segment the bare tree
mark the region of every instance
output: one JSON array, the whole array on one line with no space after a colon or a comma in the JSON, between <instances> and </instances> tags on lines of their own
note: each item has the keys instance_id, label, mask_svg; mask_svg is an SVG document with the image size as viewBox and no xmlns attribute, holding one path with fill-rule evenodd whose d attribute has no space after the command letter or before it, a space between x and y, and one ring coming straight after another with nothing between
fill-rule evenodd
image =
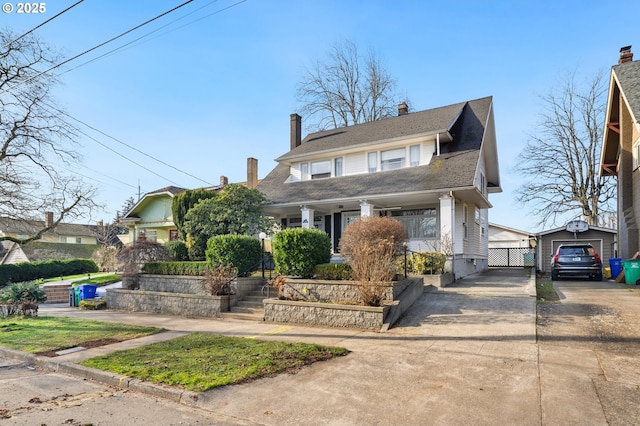
<instances>
[{"instance_id":1,"label":"bare tree","mask_svg":"<svg viewBox=\"0 0 640 426\"><path fill-rule=\"evenodd\" d=\"M347 40L333 46L325 62L317 61L313 67L305 69L304 74L298 86L298 100L302 105L302 111L313 130L322 130L378 120L394 115L398 102L395 92L395 80L390 77L373 51L363 58L359 53L356 45L353 41Z\"/></svg>"},{"instance_id":2,"label":"bare tree","mask_svg":"<svg viewBox=\"0 0 640 426\"><path fill-rule=\"evenodd\" d=\"M518 200L533 207L530 213L539 218L538 225L555 224L559 220L566 220L568 215L581 216L591 225L600 225L600 216L613 210L611 204L615 197L615 186L613 181L598 176L599 158L604 118L606 86L603 74L599 73L581 87L577 82L574 74L570 74L559 88L551 89L542 99L544 107L539 124L518 159L517 171L530 179L517 190Z\"/></svg>"},{"instance_id":3,"label":"bare tree","mask_svg":"<svg viewBox=\"0 0 640 426\"><path fill-rule=\"evenodd\" d=\"M81 217L96 207L93 201L94 189L72 176L62 173L65 168L77 167L80 157L76 150L74 128L60 118L61 114L51 105L54 101L51 90L57 82L55 77L41 72L55 64L57 58L47 46L31 35L19 38L9 31L0 32L0 216L21 221L43 217L45 211L55 212L53 222L38 229L31 228L28 236L20 239L4 235L0 239L23 243L41 238L44 233L54 228L62 221Z\"/></svg>"}]
</instances>

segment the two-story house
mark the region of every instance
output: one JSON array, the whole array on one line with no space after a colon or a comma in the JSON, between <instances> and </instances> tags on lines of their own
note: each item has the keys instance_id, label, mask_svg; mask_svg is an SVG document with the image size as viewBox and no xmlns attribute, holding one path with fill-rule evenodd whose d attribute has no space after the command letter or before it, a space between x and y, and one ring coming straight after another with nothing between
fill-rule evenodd
<instances>
[{"instance_id":1,"label":"two-story house","mask_svg":"<svg viewBox=\"0 0 640 426\"><path fill-rule=\"evenodd\" d=\"M600 173L604 176L615 176L617 180L617 199L618 227L617 238L618 256L623 259L631 258L640 248L640 86L640 61L634 61L630 46L621 48L619 63L612 67L611 71L602 148L600 159Z\"/></svg>"},{"instance_id":2,"label":"two-story house","mask_svg":"<svg viewBox=\"0 0 640 426\"><path fill-rule=\"evenodd\" d=\"M452 271L457 278L488 268L488 209L492 206L488 198L490 193L501 192L492 97L488 97L423 111L410 113L405 102L399 105L398 116L367 123L308 134L303 140L301 133L301 116L291 114L290 150L275 160L279 163L256 187L270 200L264 211L275 217L283 227L313 227L324 230L331 236L334 250L338 251L340 238L346 226L352 221L365 216L380 215L393 217L404 224L409 234L409 249L416 251L439 248L452 254Z\"/></svg>"}]
</instances>

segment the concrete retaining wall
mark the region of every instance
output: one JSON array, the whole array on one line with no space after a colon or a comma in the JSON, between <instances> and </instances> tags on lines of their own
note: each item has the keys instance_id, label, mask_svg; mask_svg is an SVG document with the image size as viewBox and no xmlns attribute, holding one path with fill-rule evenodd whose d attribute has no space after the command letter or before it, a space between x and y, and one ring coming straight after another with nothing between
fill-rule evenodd
<instances>
[{"instance_id":1,"label":"concrete retaining wall","mask_svg":"<svg viewBox=\"0 0 640 426\"><path fill-rule=\"evenodd\" d=\"M384 323L384 318L390 307L372 307L311 302L303 302L284 300L268 299L264 301L265 321L284 323L292 323L345 328L343 327L376 330L380 330Z\"/></svg>"},{"instance_id":2,"label":"concrete retaining wall","mask_svg":"<svg viewBox=\"0 0 640 426\"><path fill-rule=\"evenodd\" d=\"M228 296L214 296L199 294L200 295L138 290L108 289L106 293L107 297L107 307L111 309L138 312L148 312L162 314L201 317L220 317L220 311L228 311L228 304L234 305L237 299L233 294L230 301Z\"/></svg>"},{"instance_id":3,"label":"concrete retaining wall","mask_svg":"<svg viewBox=\"0 0 640 426\"><path fill-rule=\"evenodd\" d=\"M315 280L287 278L284 288L284 297L296 300L303 300L319 302L357 302L360 300L358 292L358 284L352 281L320 280ZM408 279L392 283L384 288L384 301L391 301L397 298L412 280Z\"/></svg>"},{"instance_id":4,"label":"concrete retaining wall","mask_svg":"<svg viewBox=\"0 0 640 426\"><path fill-rule=\"evenodd\" d=\"M150 275L142 274L139 278L140 290L110 289L106 290L107 300L107 305L109 309L139 312L148 312L175 315L199 317L220 317L220 312L225 312L240 299L263 284L263 279L259 277L238 278L231 285L233 294L229 299L229 296L213 296L205 294L202 285L202 277L184 276Z\"/></svg>"}]
</instances>

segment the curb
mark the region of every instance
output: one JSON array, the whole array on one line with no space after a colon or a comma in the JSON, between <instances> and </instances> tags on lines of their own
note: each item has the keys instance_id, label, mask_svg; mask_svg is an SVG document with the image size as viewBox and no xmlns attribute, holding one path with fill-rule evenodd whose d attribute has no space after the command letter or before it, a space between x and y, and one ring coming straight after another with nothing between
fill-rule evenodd
<instances>
[{"instance_id":1,"label":"curb","mask_svg":"<svg viewBox=\"0 0 640 426\"><path fill-rule=\"evenodd\" d=\"M203 409L203 407L196 402L200 399L200 393L147 382L124 375L117 374L84 366L70 362L57 362L53 359L24 352L0 346L0 357L4 357L23 362L28 365L32 365L53 372L73 376L80 379L93 381L106 385L123 389L128 389L145 394L149 396L161 398L184 405Z\"/></svg>"}]
</instances>

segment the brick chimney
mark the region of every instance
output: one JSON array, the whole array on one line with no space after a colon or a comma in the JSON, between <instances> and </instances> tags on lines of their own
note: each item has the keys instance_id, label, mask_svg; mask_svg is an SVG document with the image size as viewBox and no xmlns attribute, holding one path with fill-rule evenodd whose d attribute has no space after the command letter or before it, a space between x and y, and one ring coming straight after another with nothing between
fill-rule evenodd
<instances>
[{"instance_id":1,"label":"brick chimney","mask_svg":"<svg viewBox=\"0 0 640 426\"><path fill-rule=\"evenodd\" d=\"M405 102L401 102L398 106L398 116L407 115L409 112L409 108L407 103Z\"/></svg>"},{"instance_id":2,"label":"brick chimney","mask_svg":"<svg viewBox=\"0 0 640 426\"><path fill-rule=\"evenodd\" d=\"M620 51L620 56L618 64L620 64L633 61L633 54L631 51L631 47L633 46L629 45L631 46L626 46L621 48Z\"/></svg>"},{"instance_id":3,"label":"brick chimney","mask_svg":"<svg viewBox=\"0 0 640 426\"><path fill-rule=\"evenodd\" d=\"M220 178L220 187L224 187L224 186L228 185L228 177L221 175Z\"/></svg>"},{"instance_id":4,"label":"brick chimney","mask_svg":"<svg viewBox=\"0 0 640 426\"><path fill-rule=\"evenodd\" d=\"M250 157L247 160L247 188L256 188L258 181L258 159Z\"/></svg>"},{"instance_id":5,"label":"brick chimney","mask_svg":"<svg viewBox=\"0 0 640 426\"><path fill-rule=\"evenodd\" d=\"M301 116L296 113L290 115L290 128L291 126L290 135L290 149L292 150L301 144Z\"/></svg>"},{"instance_id":6,"label":"brick chimney","mask_svg":"<svg viewBox=\"0 0 640 426\"><path fill-rule=\"evenodd\" d=\"M54 221L54 216L53 212L45 212L45 224L44 222L45 227L49 227L53 225Z\"/></svg>"}]
</instances>

